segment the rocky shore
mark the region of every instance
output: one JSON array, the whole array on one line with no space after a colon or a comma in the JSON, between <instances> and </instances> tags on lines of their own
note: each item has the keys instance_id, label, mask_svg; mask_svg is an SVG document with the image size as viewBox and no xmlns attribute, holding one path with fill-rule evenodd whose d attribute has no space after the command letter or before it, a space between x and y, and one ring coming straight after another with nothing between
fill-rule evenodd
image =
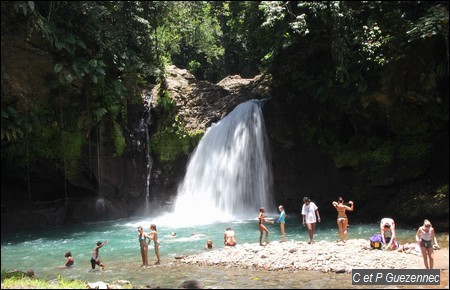
<instances>
[{"instance_id":1,"label":"rocky shore","mask_svg":"<svg viewBox=\"0 0 450 290\"><path fill-rule=\"evenodd\" d=\"M228 267L238 267L246 269L253 269L274 271L307 270L341 273L351 273L351 269L423 269L423 260L420 254L381 250L375 250L370 247L368 240L360 239L347 240L347 243L337 242L318 241L311 245L306 242L290 241L282 243L276 241L264 246L257 244L239 244L234 247L229 247L214 249L195 255L180 257L178 261L185 264L207 266L217 265Z\"/></svg>"},{"instance_id":2,"label":"rocky shore","mask_svg":"<svg viewBox=\"0 0 450 290\"><path fill-rule=\"evenodd\" d=\"M290 241L282 243L275 241L263 247L256 243L248 244L239 244L234 247L217 247L212 250L204 250L201 254L182 256L178 256L173 260L162 260L162 264L145 269L141 268L138 272L146 275L150 273L156 277L160 276L162 272L170 272L174 274L170 282L153 278L148 282L135 284L131 277L127 280L107 279L105 276L103 281L96 281L85 282L85 287L92 289L105 289L191 288L222 288L221 283L225 283L231 288L264 288L271 289L281 287L309 288L313 285L320 288L354 288L348 274L354 269L423 269L423 262L421 254L413 251L409 253L404 252L376 250L370 248L368 239L351 239L347 243L337 242L318 241L311 245L306 242ZM448 238L440 244L444 247L435 251L435 269L441 269L441 288L448 288L449 251ZM31 289L43 284L26 284L34 279L25 278L14 282L2 283L2 289ZM48 288L62 288L60 279L48 281ZM23 277L29 274L24 273L11 273L11 275ZM305 275L301 275L305 271L315 271ZM320 273L345 273L334 275ZM79 286L65 288L79 288L81 284L75 284ZM259 273L265 273L262 277Z\"/></svg>"}]
</instances>

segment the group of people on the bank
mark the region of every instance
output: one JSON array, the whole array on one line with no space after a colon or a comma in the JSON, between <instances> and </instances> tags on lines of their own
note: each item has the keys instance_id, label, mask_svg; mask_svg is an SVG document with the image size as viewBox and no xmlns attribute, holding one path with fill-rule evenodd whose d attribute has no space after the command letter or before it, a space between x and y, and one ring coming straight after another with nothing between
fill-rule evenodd
<instances>
[{"instance_id":1,"label":"group of people on the bank","mask_svg":"<svg viewBox=\"0 0 450 290\"><path fill-rule=\"evenodd\" d=\"M431 225L430 221L425 220L423 225L418 230L416 234L416 243L407 244L400 246L396 240L395 223L392 218L383 218L380 222L380 228L382 248L391 250L406 251L409 249L420 247L426 269L432 269L434 262L434 248L439 248L433 227ZM155 253L157 260L155 266L160 264L158 233L155 224L150 224L150 234L145 233L142 226L137 227L140 250L142 261L142 267L146 267L149 265L148 258L148 247L153 240ZM307 227L309 238L308 244L314 244L314 235L316 222L321 222L318 206L307 197L304 197L301 211L303 226ZM348 235L348 219L346 211L354 211L354 203L350 200L346 205L343 198L339 197L337 201L333 201L332 205L337 209L338 241L346 243ZM265 208L261 206L258 218L258 227L260 232L259 243L262 246L269 244L269 231L265 225L265 222L275 224L273 220L267 218ZM99 249L108 243L99 241L94 248L90 262L93 270L97 265L104 269L105 265L99 258ZM282 238L281 243L286 241L285 225L286 219L286 214L283 205L279 205L278 209L280 212L277 222L280 226ZM224 233L224 246L236 246L236 234L228 225ZM70 251L65 253L66 263L58 268L64 268L74 266L74 259ZM207 250L213 249L213 242L210 238L206 243L205 248ZM172 233L170 237L176 237L176 233ZM387 237L386 233L390 233L390 237ZM264 238L265 244L262 243Z\"/></svg>"},{"instance_id":2,"label":"group of people on the bank","mask_svg":"<svg viewBox=\"0 0 450 290\"><path fill-rule=\"evenodd\" d=\"M439 247L434 230L429 220L425 219L423 225L418 230L415 237L416 244L410 247L419 247L424 260L425 269L432 269L434 261L434 253L433 249L438 249ZM303 203L302 210L301 210L303 225L308 227L309 240L308 244L314 244L314 235L316 222L321 222L320 214L317 205L307 197L303 197ZM348 235L348 219L346 211L354 211L354 204L352 200L345 204L343 198L339 196L338 201L333 201L332 204L337 210L338 239L337 242L341 241L346 243ZM383 248L393 250L404 251L409 247L408 244L401 246L397 243L395 228L395 221L391 218L383 218L380 222L380 229ZM265 210L262 206L260 209L259 221L258 225L260 232L259 244L263 245L262 241L264 233L267 245L269 232L264 223L266 221L273 224L274 222L266 219ZM280 215L277 221L280 225L280 229L282 236L281 242L286 242L285 225L285 220L286 214L282 205L279 206ZM387 237L386 233L390 233L390 237Z\"/></svg>"}]
</instances>

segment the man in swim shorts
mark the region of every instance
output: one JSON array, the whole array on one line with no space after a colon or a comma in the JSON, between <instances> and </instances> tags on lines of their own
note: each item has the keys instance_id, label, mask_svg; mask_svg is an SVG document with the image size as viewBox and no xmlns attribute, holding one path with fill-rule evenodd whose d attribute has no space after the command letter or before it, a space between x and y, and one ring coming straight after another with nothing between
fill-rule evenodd
<instances>
[{"instance_id":1,"label":"man in swim shorts","mask_svg":"<svg viewBox=\"0 0 450 290\"><path fill-rule=\"evenodd\" d=\"M95 270L95 266L98 265L103 269L105 268L105 266L101 261L99 258L99 249L104 246L107 242L106 240L103 244L101 241L98 241L96 245L93 250L92 256L90 261L91 263L91 268Z\"/></svg>"}]
</instances>

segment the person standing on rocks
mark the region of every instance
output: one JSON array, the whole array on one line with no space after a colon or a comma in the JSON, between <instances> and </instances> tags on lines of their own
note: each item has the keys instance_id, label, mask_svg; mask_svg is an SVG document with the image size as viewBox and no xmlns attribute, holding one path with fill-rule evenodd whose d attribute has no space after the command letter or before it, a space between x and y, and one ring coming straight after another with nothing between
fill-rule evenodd
<instances>
[{"instance_id":1,"label":"person standing on rocks","mask_svg":"<svg viewBox=\"0 0 450 290\"><path fill-rule=\"evenodd\" d=\"M150 227L150 240L153 240L154 242L154 248L157 259L157 261L155 264L155 265L159 265L160 263L159 246L158 236L157 229L155 224L151 224Z\"/></svg>"},{"instance_id":2,"label":"person standing on rocks","mask_svg":"<svg viewBox=\"0 0 450 290\"><path fill-rule=\"evenodd\" d=\"M142 267L147 267L148 265L148 245L150 242L150 236L143 232L143 228L142 226L138 226L137 228L138 232L138 238L140 246L141 255L142 261Z\"/></svg>"},{"instance_id":3,"label":"person standing on rocks","mask_svg":"<svg viewBox=\"0 0 450 290\"><path fill-rule=\"evenodd\" d=\"M337 221L339 232L339 238L338 242L342 240L345 244L347 240L348 220L346 213L346 210L353 211L354 207L353 201L349 201L350 207L344 204L344 201L342 197L339 197L337 202L335 201L331 202L336 209L338 213Z\"/></svg>"},{"instance_id":4,"label":"person standing on rocks","mask_svg":"<svg viewBox=\"0 0 450 290\"><path fill-rule=\"evenodd\" d=\"M320 222L321 220L318 208L315 203L311 201L308 197L304 197L303 200L304 203L302 207L303 224L304 226L306 225L308 229L308 232L310 240L307 244L314 244L314 237L315 227L316 221ZM317 216L317 221L316 218L316 214Z\"/></svg>"},{"instance_id":5,"label":"person standing on rocks","mask_svg":"<svg viewBox=\"0 0 450 290\"><path fill-rule=\"evenodd\" d=\"M266 221L270 223L274 224L274 221L266 220L265 209L266 208L262 207L260 209L260 213L258 218L259 222L258 225L260 232L260 236L259 240L260 242L260 246L263 246L262 241L263 235L265 232L266 241L266 245L269 243L268 240L269 231L268 230L264 224Z\"/></svg>"},{"instance_id":6,"label":"person standing on rocks","mask_svg":"<svg viewBox=\"0 0 450 290\"><path fill-rule=\"evenodd\" d=\"M282 241L280 242L284 242L286 241L285 230L285 218L286 216L284 208L281 204L278 208L280 212L280 215L277 221L280 225L280 228L282 236Z\"/></svg>"},{"instance_id":7,"label":"person standing on rocks","mask_svg":"<svg viewBox=\"0 0 450 290\"><path fill-rule=\"evenodd\" d=\"M418 230L416 234L416 242L420 244L420 246L424 262L425 268L428 269L433 269L434 259L434 247L439 248L435 234L434 229L431 224L429 220L425 219L423 225ZM434 240L434 246L432 245Z\"/></svg>"}]
</instances>

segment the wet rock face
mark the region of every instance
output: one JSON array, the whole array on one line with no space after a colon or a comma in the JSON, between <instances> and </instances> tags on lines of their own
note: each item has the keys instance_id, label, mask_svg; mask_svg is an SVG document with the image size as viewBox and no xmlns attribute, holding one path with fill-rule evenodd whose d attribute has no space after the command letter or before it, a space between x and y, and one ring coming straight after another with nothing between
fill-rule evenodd
<instances>
[{"instance_id":1,"label":"wet rock face","mask_svg":"<svg viewBox=\"0 0 450 290\"><path fill-rule=\"evenodd\" d=\"M221 119L239 104L251 99L259 99L267 97L270 95L269 81L270 77L259 75L252 79L243 79L239 75L229 76L225 78L216 84L205 81L199 81L185 69L181 69L172 65L167 68L167 76L162 86L156 86L153 90L152 106L157 107L158 96L161 89L167 90L170 94L171 98L175 101L178 114L188 130L204 130L213 123Z\"/></svg>"},{"instance_id":2,"label":"wet rock face","mask_svg":"<svg viewBox=\"0 0 450 290\"><path fill-rule=\"evenodd\" d=\"M44 42L38 37L34 36L27 42L26 33L21 24L18 24L19 27L17 33L13 33L2 35L1 55L2 67L2 91L5 87L14 94L26 96L32 95L36 97L45 96L50 93L49 79L57 77L53 69L54 63L52 55L47 51Z\"/></svg>"}]
</instances>

